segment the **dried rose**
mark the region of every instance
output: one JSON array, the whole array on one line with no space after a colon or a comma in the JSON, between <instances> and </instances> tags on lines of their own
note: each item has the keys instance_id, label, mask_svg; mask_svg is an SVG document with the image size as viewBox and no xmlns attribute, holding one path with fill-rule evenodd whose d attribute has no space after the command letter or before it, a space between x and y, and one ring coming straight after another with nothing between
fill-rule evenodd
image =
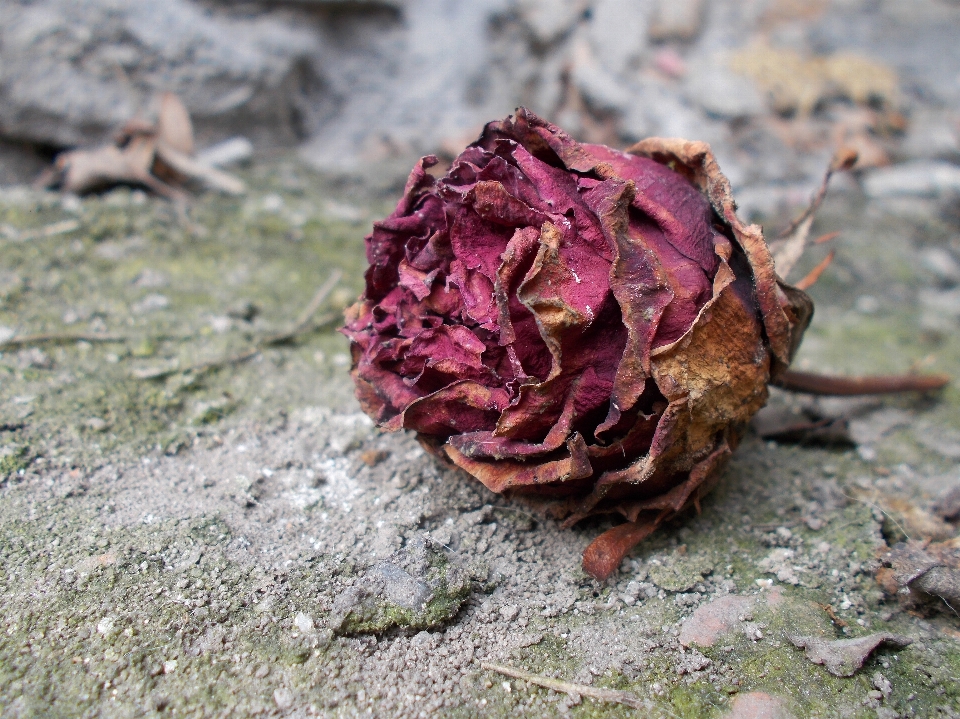
<instances>
[{"instance_id":1,"label":"dried rose","mask_svg":"<svg viewBox=\"0 0 960 719\"><path fill-rule=\"evenodd\" d=\"M768 382L786 369L813 311L808 296L780 280L759 227L740 223L728 184L706 143L651 138L622 153L606 146L577 143L556 127L522 109L504 121L490 123L439 181L426 172L437 160L427 156L413 169L397 209L366 238L369 266L364 296L348 311L344 333L352 340L353 374L361 406L383 429L414 429L424 443L497 492L519 495L547 504L567 526L591 515L619 513L629 521L598 537L584 555L584 569L601 579L614 571L627 551L664 521L699 501L740 439L750 418L766 402Z\"/></svg>"}]
</instances>

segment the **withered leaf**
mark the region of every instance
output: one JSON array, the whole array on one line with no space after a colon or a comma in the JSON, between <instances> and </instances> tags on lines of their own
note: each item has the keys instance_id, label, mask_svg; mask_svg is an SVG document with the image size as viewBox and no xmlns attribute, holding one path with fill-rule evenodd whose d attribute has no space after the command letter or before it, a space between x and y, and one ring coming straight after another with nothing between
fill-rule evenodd
<instances>
[{"instance_id":1,"label":"withered leaf","mask_svg":"<svg viewBox=\"0 0 960 719\"><path fill-rule=\"evenodd\" d=\"M878 573L878 582L887 589L905 588L942 599L951 606L956 606L960 601L960 538L947 541L927 544L921 541L913 540L897 545L882 558L885 565Z\"/></svg>"},{"instance_id":2,"label":"withered leaf","mask_svg":"<svg viewBox=\"0 0 960 719\"><path fill-rule=\"evenodd\" d=\"M853 676L875 649L884 643L899 648L906 647L914 641L909 637L883 632L858 638L829 641L815 637L789 635L790 641L799 648L803 649L808 659L814 663L824 665L828 672L836 676L845 677Z\"/></svg>"}]
</instances>

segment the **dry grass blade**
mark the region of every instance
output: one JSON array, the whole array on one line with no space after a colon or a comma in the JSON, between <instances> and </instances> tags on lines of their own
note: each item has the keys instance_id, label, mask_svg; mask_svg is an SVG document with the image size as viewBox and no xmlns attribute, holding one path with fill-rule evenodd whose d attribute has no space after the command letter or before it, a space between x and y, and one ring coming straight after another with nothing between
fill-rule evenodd
<instances>
[{"instance_id":1,"label":"dry grass blade","mask_svg":"<svg viewBox=\"0 0 960 719\"><path fill-rule=\"evenodd\" d=\"M125 342L128 338L117 335L93 334L73 334L51 333L16 337L0 342L0 351L34 345L58 345L71 344L77 342L100 343L114 343Z\"/></svg>"},{"instance_id":2,"label":"dry grass blade","mask_svg":"<svg viewBox=\"0 0 960 719\"><path fill-rule=\"evenodd\" d=\"M835 172L850 169L857 160L857 153L845 147L836 153L818 189L807 208L781 233L779 238L770 243L770 250L774 257L776 270L780 277L785 279L802 256L809 242L809 236L814 217L825 197L830 179Z\"/></svg>"},{"instance_id":3,"label":"dry grass blade","mask_svg":"<svg viewBox=\"0 0 960 719\"><path fill-rule=\"evenodd\" d=\"M342 278L342 271L339 269L334 269L329 277L317 291L311 301L297 319L293 329L294 332L302 329L307 326L310 320L330 294Z\"/></svg>"},{"instance_id":4,"label":"dry grass blade","mask_svg":"<svg viewBox=\"0 0 960 719\"><path fill-rule=\"evenodd\" d=\"M291 329L262 337L252 347L235 354L181 368L179 366L163 368L149 368L145 370L135 370L132 374L134 378L148 380L159 379L180 373L202 374L220 369L245 363L260 354L262 350L268 347L285 344L294 340L300 335L318 329L340 318L338 314L330 313L322 316L311 324L311 320L342 277L342 272L337 268L318 290Z\"/></svg>"},{"instance_id":5,"label":"dry grass blade","mask_svg":"<svg viewBox=\"0 0 960 719\"><path fill-rule=\"evenodd\" d=\"M822 274L829 266L835 258L836 250L831 250L826 257L805 276L793 285L798 289L805 290L814 285L818 280Z\"/></svg>"},{"instance_id":6,"label":"dry grass blade","mask_svg":"<svg viewBox=\"0 0 960 719\"><path fill-rule=\"evenodd\" d=\"M37 239L45 239L59 235L73 232L77 230L81 227L81 223L77 220L65 220L34 229L21 231L9 226L3 226L2 231L9 239L20 242L24 242Z\"/></svg>"},{"instance_id":7,"label":"dry grass blade","mask_svg":"<svg viewBox=\"0 0 960 719\"><path fill-rule=\"evenodd\" d=\"M572 695L586 696L602 701L622 704L637 709L643 708L643 704L637 695L631 692L596 688L591 686L576 684L548 677L538 675L503 665L486 662L481 662L481 667L486 670L495 672L518 679L524 680L541 687Z\"/></svg>"}]
</instances>

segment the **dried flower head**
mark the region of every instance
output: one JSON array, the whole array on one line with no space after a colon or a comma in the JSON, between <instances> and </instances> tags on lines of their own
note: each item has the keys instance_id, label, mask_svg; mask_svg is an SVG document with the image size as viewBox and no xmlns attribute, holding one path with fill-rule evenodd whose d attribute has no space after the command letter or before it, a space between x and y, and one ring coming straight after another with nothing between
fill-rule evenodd
<instances>
[{"instance_id":1,"label":"dried flower head","mask_svg":"<svg viewBox=\"0 0 960 719\"><path fill-rule=\"evenodd\" d=\"M496 491L545 502L568 526L590 515L618 513L629 521L603 534L587 549L583 566L596 577L609 576L628 550L668 518L698 503L741 438L749 419L766 402L768 382L786 369L813 311L808 296L780 280L760 227L739 222L728 183L706 143L652 138L621 152L605 146L577 143L561 130L522 109L504 121L490 123L439 181L426 172L437 159L424 157L413 170L396 210L366 237L369 264L364 295L348 312L344 333L352 340L353 374L361 406L383 429L414 429L424 443Z\"/></svg>"}]
</instances>

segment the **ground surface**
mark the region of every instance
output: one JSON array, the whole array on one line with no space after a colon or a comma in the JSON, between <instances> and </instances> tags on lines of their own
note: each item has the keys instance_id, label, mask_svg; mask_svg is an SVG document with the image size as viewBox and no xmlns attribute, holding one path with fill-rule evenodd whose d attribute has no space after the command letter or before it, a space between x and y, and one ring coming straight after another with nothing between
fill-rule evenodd
<instances>
[{"instance_id":1,"label":"ground surface","mask_svg":"<svg viewBox=\"0 0 960 719\"><path fill-rule=\"evenodd\" d=\"M580 684L630 690L641 699L643 716L957 716L960 712L960 618L946 606L906 608L873 579L886 543L917 535L956 536L956 528L929 514L936 500L960 483L960 390L955 385L939 397L821 405L820 411L848 417L855 446L795 446L748 437L701 514L679 520L636 549L613 580L597 584L579 570L581 551L606 525L596 521L565 531L427 457L410 436L378 434L353 401L345 342L327 326L249 358L212 368L203 364L242 355L265 335L288 328L332 270L345 275L316 318L339 312L361 288L362 235L388 203L342 187L335 190L296 165L278 161L246 176L254 190L240 200L201 197L184 217L166 203L125 189L85 201L7 188L0 197L0 452L0 712L6 716L633 716L635 709L543 689L480 668L485 660ZM921 200L869 204L853 186L828 204L814 231L843 230L836 263L813 291L817 312L798 365L840 372L904 371L916 364L960 377L959 300L942 254L960 250L955 214L950 203ZM787 634L849 639L879 631L906 635L915 641L904 649L879 649L852 678L834 677L792 645ZM39 335L33 342L10 345L11 338Z\"/></svg>"}]
</instances>

